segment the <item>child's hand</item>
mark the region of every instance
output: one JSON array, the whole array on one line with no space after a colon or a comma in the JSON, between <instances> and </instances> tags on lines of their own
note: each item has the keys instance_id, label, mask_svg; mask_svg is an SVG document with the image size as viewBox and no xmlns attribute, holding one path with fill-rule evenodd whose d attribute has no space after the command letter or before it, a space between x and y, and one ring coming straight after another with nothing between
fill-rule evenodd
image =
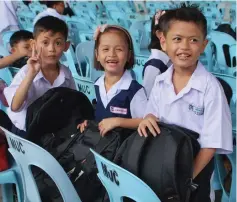
<instances>
[{"instance_id":1,"label":"child's hand","mask_svg":"<svg viewBox=\"0 0 237 202\"><path fill-rule=\"evenodd\" d=\"M77 125L77 129L80 129L81 134L85 129L86 125L87 127L88 121L86 120L82 123Z\"/></svg>"},{"instance_id":2,"label":"child's hand","mask_svg":"<svg viewBox=\"0 0 237 202\"><path fill-rule=\"evenodd\" d=\"M105 118L107 119L103 119L99 124L99 128L101 136L104 137L107 132L119 126L119 119L117 118Z\"/></svg>"},{"instance_id":3,"label":"child's hand","mask_svg":"<svg viewBox=\"0 0 237 202\"><path fill-rule=\"evenodd\" d=\"M160 128L159 128L157 123L158 119L157 117L156 117L152 114L148 114L139 125L138 130L138 132L140 136L144 136L146 137L148 136L146 130L146 128L148 128L150 132L151 132L154 137L158 134L156 133L160 134Z\"/></svg>"},{"instance_id":4,"label":"child's hand","mask_svg":"<svg viewBox=\"0 0 237 202\"><path fill-rule=\"evenodd\" d=\"M27 63L28 67L28 74L30 74L32 76L36 76L39 72L41 68L42 64L41 58L42 48L41 46L39 53L36 53L35 45L33 43L32 52L32 56L28 59Z\"/></svg>"}]
</instances>

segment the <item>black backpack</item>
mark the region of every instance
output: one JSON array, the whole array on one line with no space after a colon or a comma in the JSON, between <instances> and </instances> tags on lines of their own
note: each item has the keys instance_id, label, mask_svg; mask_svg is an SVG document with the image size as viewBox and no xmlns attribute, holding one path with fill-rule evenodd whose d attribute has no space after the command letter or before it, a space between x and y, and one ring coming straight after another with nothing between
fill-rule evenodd
<instances>
[{"instance_id":1,"label":"black backpack","mask_svg":"<svg viewBox=\"0 0 237 202\"><path fill-rule=\"evenodd\" d=\"M178 126L159 123L161 134L154 138L148 131L148 138L140 137L138 133L136 132L132 135L123 143L115 157L114 162L136 175L151 187L151 189L155 192L162 202L188 202L190 197L191 191L197 187L192 181L193 169L193 162L194 158L200 149L200 146L197 140L199 134L187 129Z\"/></svg>"},{"instance_id":2,"label":"black backpack","mask_svg":"<svg viewBox=\"0 0 237 202\"><path fill-rule=\"evenodd\" d=\"M95 160L90 150L90 147L109 160L113 160L118 149L126 137L132 133L131 130L121 129L116 129L109 132L105 137L101 138L98 128L98 124L90 120L85 131L81 134L76 128L77 124L84 119L93 119L93 107L87 98L83 93L66 88L56 88L48 91L40 98L33 103L29 108L27 114L27 138L45 149L53 155L57 159L68 175L83 202L92 202L104 195L105 191L97 176L97 170ZM48 175L37 168L33 168L33 173L37 183L40 192L41 200L44 202L61 202L62 199L54 183Z\"/></svg>"}]
</instances>

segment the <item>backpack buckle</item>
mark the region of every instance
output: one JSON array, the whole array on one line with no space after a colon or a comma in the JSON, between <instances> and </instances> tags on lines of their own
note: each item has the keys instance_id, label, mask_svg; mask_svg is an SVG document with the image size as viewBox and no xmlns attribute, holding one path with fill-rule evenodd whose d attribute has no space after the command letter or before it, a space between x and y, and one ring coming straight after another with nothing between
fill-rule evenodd
<instances>
[{"instance_id":1,"label":"backpack buckle","mask_svg":"<svg viewBox=\"0 0 237 202\"><path fill-rule=\"evenodd\" d=\"M188 185L190 188L192 192L196 190L197 189L199 185L195 183L194 183L192 178L190 178L188 184Z\"/></svg>"}]
</instances>

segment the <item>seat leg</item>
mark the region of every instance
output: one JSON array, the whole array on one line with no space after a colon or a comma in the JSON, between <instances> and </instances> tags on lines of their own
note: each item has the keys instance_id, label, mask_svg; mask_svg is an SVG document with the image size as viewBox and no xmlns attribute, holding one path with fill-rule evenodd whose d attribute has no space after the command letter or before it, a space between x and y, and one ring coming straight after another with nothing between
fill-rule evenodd
<instances>
[{"instance_id":1,"label":"seat leg","mask_svg":"<svg viewBox=\"0 0 237 202\"><path fill-rule=\"evenodd\" d=\"M1 186L2 192L3 202L13 202L13 189L12 184L2 184Z\"/></svg>"}]
</instances>

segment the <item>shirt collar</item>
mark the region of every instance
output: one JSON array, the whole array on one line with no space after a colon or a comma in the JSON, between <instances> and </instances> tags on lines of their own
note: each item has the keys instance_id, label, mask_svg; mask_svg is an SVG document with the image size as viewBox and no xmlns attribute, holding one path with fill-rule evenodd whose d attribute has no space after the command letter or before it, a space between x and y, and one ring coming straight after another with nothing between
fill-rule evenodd
<instances>
[{"instance_id":1,"label":"shirt collar","mask_svg":"<svg viewBox=\"0 0 237 202\"><path fill-rule=\"evenodd\" d=\"M151 58L159 59L165 63L167 65L170 60L170 59L166 53L160 50L156 49L151 49Z\"/></svg>"},{"instance_id":2,"label":"shirt collar","mask_svg":"<svg viewBox=\"0 0 237 202\"><path fill-rule=\"evenodd\" d=\"M68 68L60 64L59 65L59 73L58 77L61 77L66 79L70 79L69 69L67 72L66 68ZM44 76L41 70L36 76L33 81L34 81L34 82L43 78L43 79L47 80Z\"/></svg>"},{"instance_id":3,"label":"shirt collar","mask_svg":"<svg viewBox=\"0 0 237 202\"><path fill-rule=\"evenodd\" d=\"M131 75L130 71L126 70L123 75L118 82L114 84L114 88L116 85L117 90L127 90L129 88L132 81L133 80ZM95 85L100 86L104 86L104 82L105 74L101 76L95 83Z\"/></svg>"},{"instance_id":4,"label":"shirt collar","mask_svg":"<svg viewBox=\"0 0 237 202\"><path fill-rule=\"evenodd\" d=\"M198 62L197 66L190 79L187 85L187 87L189 87L197 90L203 92L205 92L206 84L205 86L206 80L206 70L203 65L199 62ZM173 69L174 71L173 65L169 68L168 68L166 72L160 75L158 81L163 81L167 84L170 85L174 84L172 83L172 79Z\"/></svg>"}]
</instances>

